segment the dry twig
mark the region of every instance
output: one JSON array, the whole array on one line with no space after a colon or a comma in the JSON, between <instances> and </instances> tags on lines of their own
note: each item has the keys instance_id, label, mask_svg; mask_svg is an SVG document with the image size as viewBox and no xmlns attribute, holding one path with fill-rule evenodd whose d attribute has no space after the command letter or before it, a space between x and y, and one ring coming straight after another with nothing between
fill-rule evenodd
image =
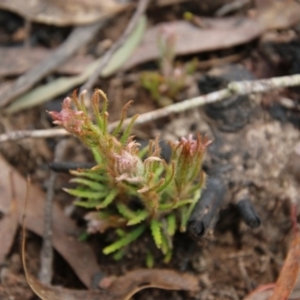
<instances>
[{"instance_id":1,"label":"dry twig","mask_svg":"<svg viewBox=\"0 0 300 300\"><path fill-rule=\"evenodd\" d=\"M52 240L52 235L53 231L52 228L52 212L54 193L54 189L57 173L52 170L50 176L48 183L46 199L45 207L44 212L44 225L43 244L40 256L41 258L41 265L39 275L39 279L42 283L47 284L51 284L52 276L53 251ZM55 150L54 161L62 161L68 142L64 139L57 144Z\"/></svg>"},{"instance_id":2,"label":"dry twig","mask_svg":"<svg viewBox=\"0 0 300 300\"><path fill-rule=\"evenodd\" d=\"M148 5L149 1L150 0L140 0L138 4L137 8L129 23L127 27L123 33L120 37L109 49L103 56L98 65L94 73L90 76L89 80L85 83L81 89L82 90L86 90L84 89L90 90L99 77L101 72L106 65L107 65L110 60L112 56L124 43L135 27L141 16L145 11Z\"/></svg>"},{"instance_id":3,"label":"dry twig","mask_svg":"<svg viewBox=\"0 0 300 300\"><path fill-rule=\"evenodd\" d=\"M246 81L232 82L227 85L227 88L201 96L196 97L155 110L142 114L139 117L135 122L135 125L142 124L162 118L175 113L179 113L191 109L223 100L233 95L241 95L266 92L270 90L275 89L300 85L300 74L299 74L289 76L277 77L267 79ZM17 140L25 138L47 138L68 135L70 134L63 129L47 129L43 130L35 130L31 131L27 130L23 131L16 131L3 134L0 135L0 143L6 141ZM119 123L119 120L110 124L108 128L111 132ZM124 121L123 126L128 125L132 118L128 118Z\"/></svg>"}]
</instances>

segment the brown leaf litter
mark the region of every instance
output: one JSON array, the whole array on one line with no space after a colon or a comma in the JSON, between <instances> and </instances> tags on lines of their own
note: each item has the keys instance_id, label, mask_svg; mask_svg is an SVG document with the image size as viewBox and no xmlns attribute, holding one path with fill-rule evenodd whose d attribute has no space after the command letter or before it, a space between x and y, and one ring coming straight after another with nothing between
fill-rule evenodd
<instances>
[{"instance_id":1,"label":"brown leaf litter","mask_svg":"<svg viewBox=\"0 0 300 300\"><path fill-rule=\"evenodd\" d=\"M69 0L65 1L53 0L30 0L26 1L18 0L0 0L0 8L4 10L8 10L17 14L30 21L52 25L60 26L81 25L93 23L111 16L124 10L128 5L112 0L101 1L95 0Z\"/></svg>"}]
</instances>

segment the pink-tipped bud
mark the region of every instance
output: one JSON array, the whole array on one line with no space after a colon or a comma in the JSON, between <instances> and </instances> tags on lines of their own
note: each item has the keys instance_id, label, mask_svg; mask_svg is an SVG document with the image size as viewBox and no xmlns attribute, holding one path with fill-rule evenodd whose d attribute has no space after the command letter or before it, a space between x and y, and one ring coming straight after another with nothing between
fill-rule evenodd
<instances>
[{"instance_id":1,"label":"pink-tipped bud","mask_svg":"<svg viewBox=\"0 0 300 300\"><path fill-rule=\"evenodd\" d=\"M71 108L71 104L72 100L70 97L66 97L63 102L62 109L60 112L52 111L48 112L52 118L53 119L53 123L59 125L63 127L72 134L80 136L82 132L84 124L88 121L88 117L85 115L83 111L76 111Z\"/></svg>"}]
</instances>

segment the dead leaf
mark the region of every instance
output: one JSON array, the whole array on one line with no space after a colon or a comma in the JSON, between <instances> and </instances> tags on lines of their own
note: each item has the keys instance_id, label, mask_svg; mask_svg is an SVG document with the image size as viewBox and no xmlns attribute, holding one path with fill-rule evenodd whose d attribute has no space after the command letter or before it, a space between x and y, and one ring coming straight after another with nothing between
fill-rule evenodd
<instances>
[{"instance_id":1,"label":"dead leaf","mask_svg":"<svg viewBox=\"0 0 300 300\"><path fill-rule=\"evenodd\" d=\"M39 63L50 55L51 51L40 47L28 49L29 50L19 47L0 47L0 77L20 75ZM93 57L90 55L82 56L84 55L76 55L68 60L64 63L57 66L57 69L54 69L55 72L70 75L76 75L84 71L87 65L94 61Z\"/></svg>"},{"instance_id":2,"label":"dead leaf","mask_svg":"<svg viewBox=\"0 0 300 300\"><path fill-rule=\"evenodd\" d=\"M55 0L31 0L27 1L19 0L0 0L0 8L4 10L8 10L18 14L28 20L36 22L59 26L82 25L96 22L107 18L125 9L128 5L112 0L101 1L95 0L67 0L63 1Z\"/></svg>"},{"instance_id":3,"label":"dead leaf","mask_svg":"<svg viewBox=\"0 0 300 300\"><path fill-rule=\"evenodd\" d=\"M13 182L10 182L12 193L11 191L10 200L11 198L9 209L6 213L3 209L2 211L3 215L2 219L0 219L0 246L1 244L0 251L0 264L3 263L6 256L10 250L13 242L18 225L16 201L13 189L14 189L14 185ZM13 181L12 175L11 177L10 175L11 181Z\"/></svg>"},{"instance_id":4,"label":"dead leaf","mask_svg":"<svg viewBox=\"0 0 300 300\"><path fill-rule=\"evenodd\" d=\"M268 285L264 285L259 287L253 291L248 295L243 299L245 300L266 300L272 295L274 286L276 284L270 284Z\"/></svg>"},{"instance_id":5,"label":"dead leaf","mask_svg":"<svg viewBox=\"0 0 300 300\"><path fill-rule=\"evenodd\" d=\"M199 286L197 277L190 274L182 274L178 272L172 270L156 269L143 269L139 270L132 271L123 276L117 277L107 289L111 291L115 291L116 296L116 300L123 295L125 296L124 299L130 299L134 294L143 289L148 288L158 288L168 290L184 290L194 292L199 291Z\"/></svg>"},{"instance_id":6,"label":"dead leaf","mask_svg":"<svg viewBox=\"0 0 300 300\"><path fill-rule=\"evenodd\" d=\"M149 29L146 33L140 45L136 50L123 68L125 70L142 63L152 60L157 60L160 54L157 44L157 38L163 28L169 28L167 29L176 33L176 42L175 51L176 55L184 55L224 49L243 44L253 40L266 31L272 29L281 29L289 27L300 21L300 4L294 1L273 1L270 5L257 13L256 17L252 18L248 17L212 18L201 18L206 25L203 29L195 26L189 22L183 21L179 21L162 23Z\"/></svg>"},{"instance_id":7,"label":"dead leaf","mask_svg":"<svg viewBox=\"0 0 300 300\"><path fill-rule=\"evenodd\" d=\"M300 232L297 231L293 240L281 271L278 279L275 286L273 294L268 300L281 300L288 299L289 295L293 290L296 284L299 273L300 267Z\"/></svg>"},{"instance_id":8,"label":"dead leaf","mask_svg":"<svg viewBox=\"0 0 300 300\"><path fill-rule=\"evenodd\" d=\"M41 283L31 275L28 272L26 268L26 264L24 264L24 268L27 280L32 290L43 300L81 300L83 299L88 300L129 300L133 295L142 290L148 288L157 288L169 290L183 290L195 292L199 290L198 281L196 277L188 274L181 274L177 272L169 270L151 269L143 269L130 272L125 275L119 277L115 277L112 279L112 283L105 288L98 290L75 290L59 287L47 286ZM111 278L104 278L103 281L111 281Z\"/></svg>"},{"instance_id":9,"label":"dead leaf","mask_svg":"<svg viewBox=\"0 0 300 300\"><path fill-rule=\"evenodd\" d=\"M62 211L57 204L53 204L53 244L55 249L60 253L73 269L77 275L86 286L90 286L92 278L99 270L96 258L94 253L88 245L77 240L77 229L75 225ZM26 180L4 160L2 156L0 156L0 189L1 193L0 202L0 209L3 213L9 211L11 201L9 176L11 172L15 183L16 201L17 205L18 221L21 225L24 205L24 201L26 189ZM33 185L31 185L28 201L27 217L26 228L41 236L43 235L43 224L45 195L40 189Z\"/></svg>"},{"instance_id":10,"label":"dead leaf","mask_svg":"<svg viewBox=\"0 0 300 300\"><path fill-rule=\"evenodd\" d=\"M287 0L289 1L283 0L285 1L272 1L272 3L259 12L258 16L258 20L266 30L283 29L287 28L294 25L298 23L300 18L300 3L294 0Z\"/></svg>"},{"instance_id":11,"label":"dead leaf","mask_svg":"<svg viewBox=\"0 0 300 300\"><path fill-rule=\"evenodd\" d=\"M261 26L253 20L244 18L227 18L225 19L209 19L210 25L209 29L201 29L186 21L179 21L163 23L149 29L146 33L139 47L135 51L124 67L124 69L128 69L136 65L152 60L157 60L160 54L157 42L157 38L164 27L176 34L176 42L175 51L176 55L184 55L227 48L248 42L258 37L262 32Z\"/></svg>"},{"instance_id":12,"label":"dead leaf","mask_svg":"<svg viewBox=\"0 0 300 300\"><path fill-rule=\"evenodd\" d=\"M300 268L300 233L296 232L292 242L288 253L276 284L263 285L252 292L246 297L245 296L244 300L283 300L287 299L291 300L295 300L300 298L300 276L299 272Z\"/></svg>"},{"instance_id":13,"label":"dead leaf","mask_svg":"<svg viewBox=\"0 0 300 300\"><path fill-rule=\"evenodd\" d=\"M90 41L95 35L98 31L103 25L103 22L99 22L97 23L85 26L80 26L74 29L65 41L47 57L23 75L18 78L15 82L10 90L3 94L1 94L0 101L0 106L8 105L12 100L23 93L29 89L43 78L54 70L60 65L64 63L67 59L77 52L79 47L81 47Z\"/></svg>"},{"instance_id":14,"label":"dead leaf","mask_svg":"<svg viewBox=\"0 0 300 300\"><path fill-rule=\"evenodd\" d=\"M44 85L39 86L18 98L9 106L5 110L6 113L14 113L20 110L38 105L63 93L84 82L99 67L99 63L103 60L102 56L88 65L80 75L64 77L62 76ZM113 55L105 67L101 71L100 76L103 78L109 76L123 65L139 43L144 33L147 21L145 16L141 16L137 25L133 31L124 43ZM19 80L28 76L29 81L31 81L31 76L33 73L35 78L39 78L32 69L26 74L18 79L15 84L6 94L2 94L2 99L4 102L13 99L11 98L20 92L31 87L25 83L24 87L24 80ZM45 68L41 65L41 70L45 72ZM18 82L22 82L19 85ZM12 88L16 86L16 89Z\"/></svg>"}]
</instances>

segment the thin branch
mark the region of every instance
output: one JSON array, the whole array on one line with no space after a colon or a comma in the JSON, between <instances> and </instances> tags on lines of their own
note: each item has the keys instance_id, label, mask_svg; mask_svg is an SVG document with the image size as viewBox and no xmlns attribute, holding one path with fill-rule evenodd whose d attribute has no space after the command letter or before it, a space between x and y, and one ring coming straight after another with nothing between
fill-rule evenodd
<instances>
[{"instance_id":1,"label":"thin branch","mask_svg":"<svg viewBox=\"0 0 300 300\"><path fill-rule=\"evenodd\" d=\"M103 56L98 65L96 70L95 71L90 77L88 81L82 86L81 91L86 89L90 90L95 83L99 77L101 72L110 60L112 56L124 43L133 30L136 26L139 20L141 15L145 12L147 7L149 3L149 0L140 0L138 3L137 9L136 10L122 35L119 38L106 52Z\"/></svg>"},{"instance_id":2,"label":"thin branch","mask_svg":"<svg viewBox=\"0 0 300 300\"><path fill-rule=\"evenodd\" d=\"M48 183L46 199L45 207L44 212L44 222L43 243L41 252L40 256L41 264L39 275L39 279L42 283L47 284L51 284L52 277L53 259L52 234L53 233L52 228L52 211L54 195L55 184L57 176L57 173L51 170L50 177ZM56 145L54 158L54 162L58 162L62 160L65 152L69 142L65 139L61 141Z\"/></svg>"},{"instance_id":3,"label":"thin branch","mask_svg":"<svg viewBox=\"0 0 300 300\"><path fill-rule=\"evenodd\" d=\"M295 75L271 78L269 79L245 81L232 82L227 85L227 88L201 96L196 97L149 112L140 115L134 124L142 124L162 118L175 113L179 113L190 109L194 109L201 106L221 101L233 95L242 95L254 93L260 93L275 89L300 85L300 74ZM0 143L7 141L17 140L25 138L46 138L69 135L69 133L65 130L60 128L59 129L31 130L9 132L0 135ZM108 131L112 131L118 125L119 121L111 123L108 127ZM123 126L128 125L132 118L128 118L124 121Z\"/></svg>"},{"instance_id":4,"label":"thin branch","mask_svg":"<svg viewBox=\"0 0 300 300\"><path fill-rule=\"evenodd\" d=\"M65 129L61 128L50 128L52 129L32 130L22 130L14 131L6 133L0 135L0 143L3 142L10 141L14 141L26 138L48 138L71 135Z\"/></svg>"}]
</instances>

